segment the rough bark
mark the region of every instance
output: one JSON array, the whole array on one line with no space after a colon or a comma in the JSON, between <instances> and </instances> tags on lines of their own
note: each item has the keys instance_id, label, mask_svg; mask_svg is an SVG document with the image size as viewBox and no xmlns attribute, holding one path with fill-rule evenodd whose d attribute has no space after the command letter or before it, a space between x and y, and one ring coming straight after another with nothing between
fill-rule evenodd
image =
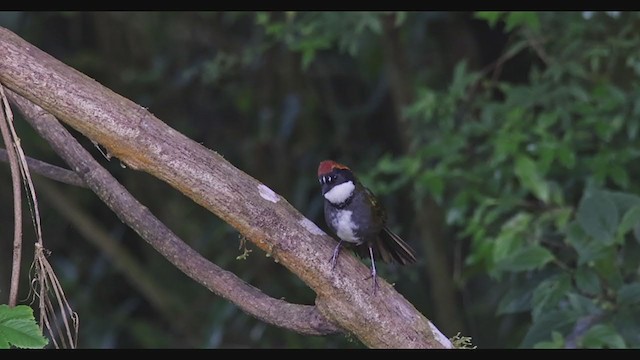
<instances>
[{"instance_id":1,"label":"rough bark","mask_svg":"<svg viewBox=\"0 0 640 360\"><path fill-rule=\"evenodd\" d=\"M110 154L118 158L132 169L146 172L166 182L231 225L247 238L300 278L317 293L316 306L324 316L339 327L353 334L369 347L424 348L451 347L451 343L438 330L386 281L380 281L380 288L376 295L372 295L369 282L361 280L368 276L369 269L354 257L343 253L334 272L328 261L335 242L290 205L286 200L252 177L236 168L216 153L191 140L168 126L140 106L102 86L88 77L69 67L33 46L8 30L0 28L0 82L107 149ZM189 254L178 253L173 256L185 256Z\"/></svg>"}]
</instances>

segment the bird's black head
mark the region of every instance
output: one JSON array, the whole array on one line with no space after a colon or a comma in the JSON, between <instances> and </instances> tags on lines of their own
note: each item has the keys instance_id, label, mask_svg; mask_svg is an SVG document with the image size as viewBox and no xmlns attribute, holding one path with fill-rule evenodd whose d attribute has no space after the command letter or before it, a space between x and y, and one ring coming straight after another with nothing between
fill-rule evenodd
<instances>
[{"instance_id":1,"label":"bird's black head","mask_svg":"<svg viewBox=\"0 0 640 360\"><path fill-rule=\"evenodd\" d=\"M346 166L331 160L326 160L321 162L318 168L318 178L322 188L322 193L325 199L329 201L335 205L343 203L352 197L355 187L355 177L350 169Z\"/></svg>"}]
</instances>

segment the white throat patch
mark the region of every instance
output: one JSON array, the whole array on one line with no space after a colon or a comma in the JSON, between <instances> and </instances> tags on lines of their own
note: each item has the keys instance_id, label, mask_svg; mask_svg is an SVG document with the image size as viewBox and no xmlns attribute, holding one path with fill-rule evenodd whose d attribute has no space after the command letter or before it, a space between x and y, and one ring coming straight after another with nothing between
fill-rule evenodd
<instances>
[{"instance_id":1,"label":"white throat patch","mask_svg":"<svg viewBox=\"0 0 640 360\"><path fill-rule=\"evenodd\" d=\"M345 202L353 193L355 186L352 181L347 181L347 182L334 186L331 190L324 194L324 197L333 204L340 204Z\"/></svg>"}]
</instances>

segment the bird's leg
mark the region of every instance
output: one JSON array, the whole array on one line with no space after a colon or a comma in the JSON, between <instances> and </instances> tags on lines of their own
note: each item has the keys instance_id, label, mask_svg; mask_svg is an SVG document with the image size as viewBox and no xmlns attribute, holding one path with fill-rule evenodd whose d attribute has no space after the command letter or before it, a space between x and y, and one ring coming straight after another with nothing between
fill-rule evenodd
<instances>
[{"instance_id":1,"label":"bird's leg","mask_svg":"<svg viewBox=\"0 0 640 360\"><path fill-rule=\"evenodd\" d=\"M341 239L338 244L334 249L332 257L331 256L330 261L332 265L332 270L334 269L337 263L337 260L339 253L342 241Z\"/></svg>"},{"instance_id":2,"label":"bird's leg","mask_svg":"<svg viewBox=\"0 0 640 360\"><path fill-rule=\"evenodd\" d=\"M371 242L369 242L368 247L371 260L371 276L373 279L373 292L375 296L378 287L377 278L377 273L374 259L373 250Z\"/></svg>"}]
</instances>

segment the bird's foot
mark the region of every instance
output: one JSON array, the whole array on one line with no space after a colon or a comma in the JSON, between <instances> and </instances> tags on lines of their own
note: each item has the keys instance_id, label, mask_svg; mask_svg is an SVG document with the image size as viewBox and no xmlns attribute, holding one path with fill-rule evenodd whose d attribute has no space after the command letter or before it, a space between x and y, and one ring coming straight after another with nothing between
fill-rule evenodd
<instances>
[{"instance_id":1,"label":"bird's foot","mask_svg":"<svg viewBox=\"0 0 640 360\"><path fill-rule=\"evenodd\" d=\"M376 295L378 288L379 288L377 278L377 274L375 269L376 268L372 269L371 274L363 280L373 279L372 280L372 286L373 294Z\"/></svg>"}]
</instances>

